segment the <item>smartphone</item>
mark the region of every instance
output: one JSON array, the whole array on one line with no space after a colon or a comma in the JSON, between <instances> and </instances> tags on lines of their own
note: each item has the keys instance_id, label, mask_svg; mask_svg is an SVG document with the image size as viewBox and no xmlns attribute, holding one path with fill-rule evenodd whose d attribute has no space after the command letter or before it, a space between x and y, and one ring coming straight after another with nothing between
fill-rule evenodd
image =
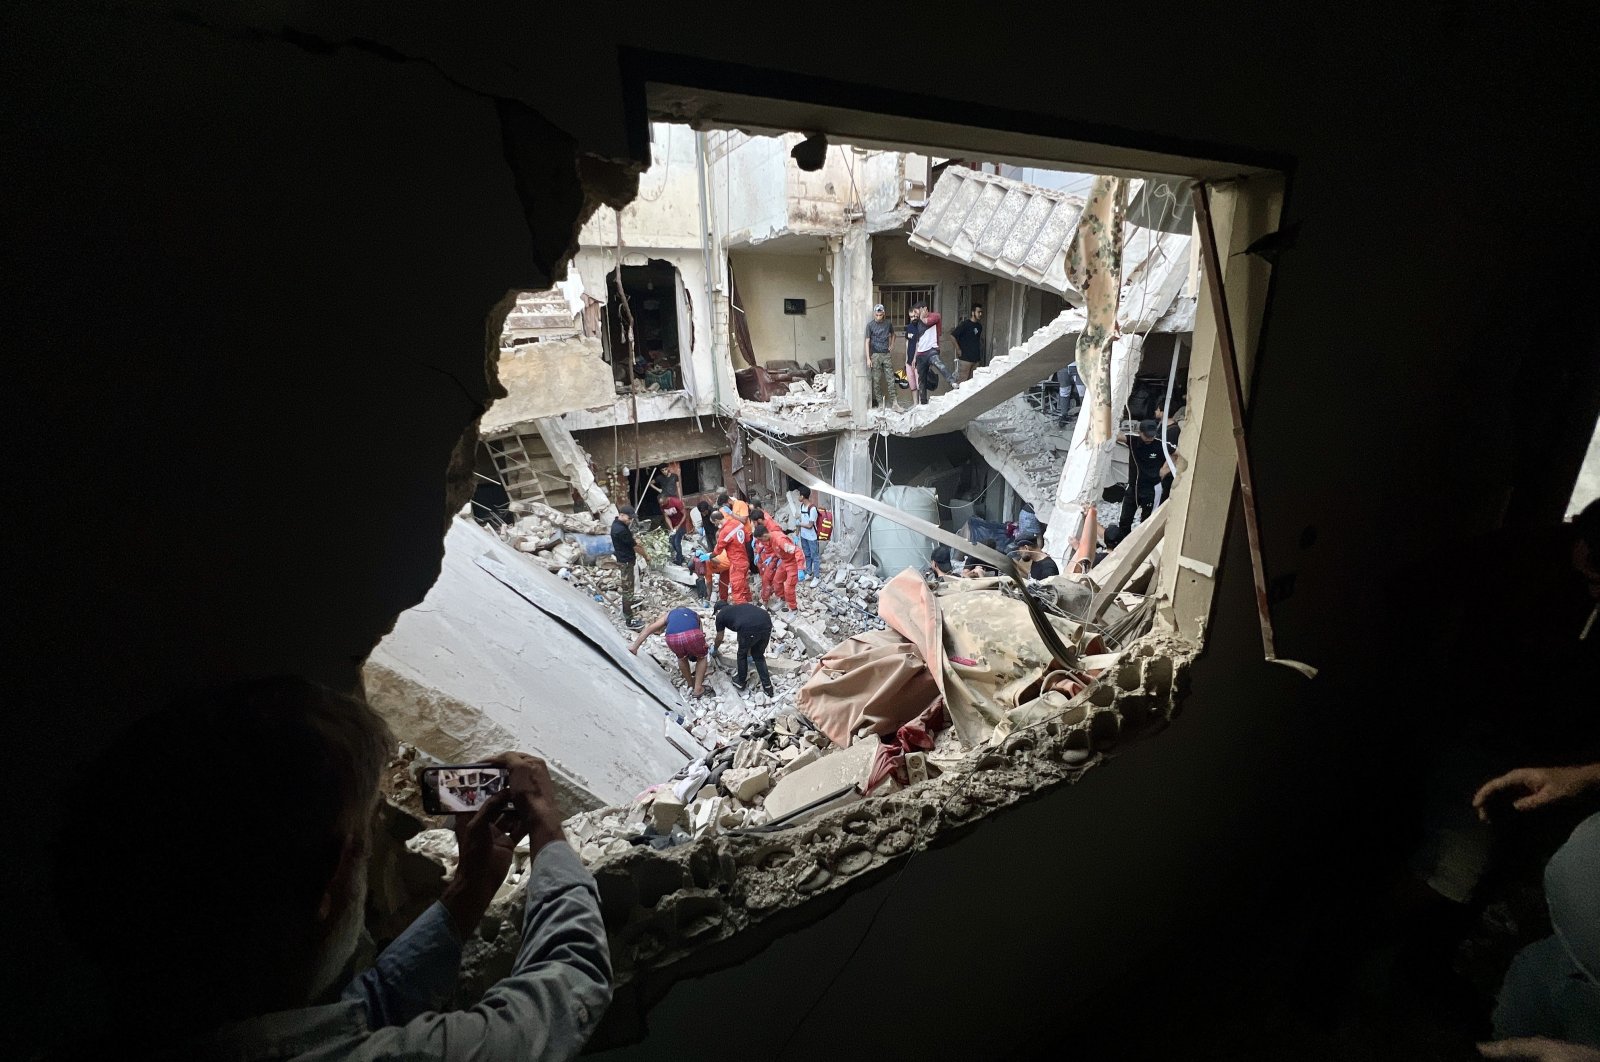
<instances>
[{"instance_id":1,"label":"smartphone","mask_svg":"<svg viewBox=\"0 0 1600 1062\"><path fill-rule=\"evenodd\" d=\"M496 793L506 786L509 775L508 769L484 764L467 764L424 768L421 778L423 810L432 815L472 813L479 809Z\"/></svg>"}]
</instances>

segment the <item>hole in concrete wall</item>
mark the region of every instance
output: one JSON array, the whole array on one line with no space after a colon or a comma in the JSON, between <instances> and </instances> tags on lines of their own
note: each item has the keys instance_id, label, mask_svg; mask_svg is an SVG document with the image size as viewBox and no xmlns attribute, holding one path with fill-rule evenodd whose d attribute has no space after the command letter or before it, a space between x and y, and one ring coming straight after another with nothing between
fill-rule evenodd
<instances>
[{"instance_id":1,"label":"hole in concrete wall","mask_svg":"<svg viewBox=\"0 0 1600 1062\"><path fill-rule=\"evenodd\" d=\"M1177 562L1152 533L1170 488L1146 506L1146 478L1180 462L1158 434L1156 464L1140 451L1139 419L1206 400L1192 385L1214 367L1192 363L1199 296L1168 200L1144 194L1123 221L1128 336L1138 339L1103 375L1116 386L1108 430L1118 457L1084 473L1071 499L1061 493L1073 440L1088 415L1069 374L1087 318L1063 263L1087 190L1042 167L944 163L916 205L905 197L906 144L827 152L836 179L814 183L789 171L786 139L715 130L675 138L692 179L676 185L653 166L644 186L663 191L622 214L596 217L572 264L571 326L604 349L623 388L496 434L486 455L511 502L505 542L524 557L489 557L498 574L481 594L566 617L494 649L513 663L532 645L591 675L614 676L631 716L597 720L590 730L632 743L573 742L591 769L572 774L590 806L569 819L571 841L598 874L621 970L660 961L840 887L960 826L1060 783L1169 718L1193 642L1150 633L1165 594L1156 566ZM768 505L784 535L799 535L795 472L752 448L769 443L826 485L884 498L897 488L930 493L930 521L1004 553L1032 538L1064 563L1084 535L1086 581L1039 573L1027 590L1063 628L1073 659L1022 659L1016 646L1037 639L1020 592L1008 582L953 596L990 605L964 616L955 598L935 597L944 650L974 689L984 669L1016 676L981 689L987 715L947 701L929 721L929 749L896 735L886 775L873 778L877 737L803 715L801 696L821 658L856 639L901 637L882 611L884 579L927 565L933 543L914 534L910 560L891 559L859 514L820 493L815 500L839 522L814 577L797 587L793 612L771 603L772 695L734 686L730 659L707 668L708 700L684 697L696 681L657 633L628 654L621 605L630 594L644 623L678 608L701 609L692 558L719 552L715 538L689 538L684 564L668 563L669 543L654 531L641 543L650 568L630 586L614 561L605 504L632 504L655 522L668 476L684 498L738 485ZM864 410L873 305L886 304L891 367L906 371L908 307L923 301L940 316L938 352L962 378L942 374L926 398L894 385L877 411ZM548 673L502 691L495 725L542 749L553 714L587 711L578 697L547 705ZM515 561L560 584L548 600L509 571ZM463 718L432 705L421 710L438 738ZM1108 483L1126 484L1127 505L1098 496ZM1117 544L1146 552L1121 571ZM467 570L484 571L484 546L475 543ZM567 490L546 488L546 466L555 466ZM698 230L671 231L668 219L697 218ZM1209 474L1213 501L1232 479ZM778 166L739 168L769 152ZM1154 644L1142 662L1117 653ZM919 712L938 695L930 678Z\"/></svg>"}]
</instances>

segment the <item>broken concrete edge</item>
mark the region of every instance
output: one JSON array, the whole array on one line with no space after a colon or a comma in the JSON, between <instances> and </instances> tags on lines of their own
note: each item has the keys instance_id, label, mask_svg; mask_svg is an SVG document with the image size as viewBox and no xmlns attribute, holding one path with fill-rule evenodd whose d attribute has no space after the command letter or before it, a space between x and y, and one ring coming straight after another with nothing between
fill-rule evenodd
<instances>
[{"instance_id":1,"label":"broken concrete edge","mask_svg":"<svg viewBox=\"0 0 1600 1062\"><path fill-rule=\"evenodd\" d=\"M1136 641L1094 686L1071 702L1084 710L1080 721L1068 724L1059 714L977 747L940 777L904 790L846 805L785 829L718 834L659 852L641 845L594 865L615 973L616 999L590 1047L597 1049L638 1041L646 1032L645 1015L675 982L743 961L778 938L828 914L854 892L902 866L916 852L957 840L981 821L1078 780L1108 752L1162 731L1175 717L1187 692L1189 668L1199 647L1164 632ZM485 921L485 932L467 943L457 1001L468 1006L509 970L518 946L517 933L502 930L520 922L521 891L500 900Z\"/></svg>"}]
</instances>

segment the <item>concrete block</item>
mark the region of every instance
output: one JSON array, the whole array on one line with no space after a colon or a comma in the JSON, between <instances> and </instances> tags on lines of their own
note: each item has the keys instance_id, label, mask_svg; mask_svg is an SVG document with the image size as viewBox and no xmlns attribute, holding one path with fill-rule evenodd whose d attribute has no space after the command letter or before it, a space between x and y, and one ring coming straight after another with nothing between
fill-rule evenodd
<instances>
[{"instance_id":1,"label":"concrete block","mask_svg":"<svg viewBox=\"0 0 1600 1062\"><path fill-rule=\"evenodd\" d=\"M770 672L777 674L793 674L809 667L809 662L795 660L786 656L776 655L767 658L767 664Z\"/></svg>"},{"instance_id":2,"label":"concrete block","mask_svg":"<svg viewBox=\"0 0 1600 1062\"><path fill-rule=\"evenodd\" d=\"M684 803L669 791L662 791L657 794L651 806L651 817L656 830L661 833L669 832L674 825L688 825L688 820Z\"/></svg>"},{"instance_id":3,"label":"concrete block","mask_svg":"<svg viewBox=\"0 0 1600 1062\"><path fill-rule=\"evenodd\" d=\"M799 769L791 768L767 797L764 806L773 819L778 819L799 808L849 787L855 787L857 797L868 776L878 743L875 739L858 742L848 748L823 756Z\"/></svg>"},{"instance_id":4,"label":"concrete block","mask_svg":"<svg viewBox=\"0 0 1600 1062\"><path fill-rule=\"evenodd\" d=\"M807 745L803 751L797 750L793 759L786 765L788 771L792 773L811 764L816 762L822 758L820 750L815 745Z\"/></svg>"},{"instance_id":5,"label":"concrete block","mask_svg":"<svg viewBox=\"0 0 1600 1062\"><path fill-rule=\"evenodd\" d=\"M772 787L772 777L771 770L765 766L746 768L732 768L723 773L722 782L732 796L744 803L749 803Z\"/></svg>"}]
</instances>

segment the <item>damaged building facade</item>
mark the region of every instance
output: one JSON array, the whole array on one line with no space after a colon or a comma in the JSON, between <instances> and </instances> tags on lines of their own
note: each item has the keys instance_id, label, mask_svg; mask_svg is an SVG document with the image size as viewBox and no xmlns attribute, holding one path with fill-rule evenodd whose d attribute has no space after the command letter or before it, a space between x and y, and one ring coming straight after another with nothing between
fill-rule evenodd
<instances>
[{"instance_id":1,"label":"damaged building facade","mask_svg":"<svg viewBox=\"0 0 1600 1062\"><path fill-rule=\"evenodd\" d=\"M635 1039L649 1003L709 951L737 954L762 938L744 931L819 912L878 871L962 832L987 815L1076 780L1115 751L1161 731L1177 712L1204 626L1157 614L1180 567L1162 548L1174 504L1107 541L1118 506L1101 495L1127 478L1126 436L1159 408L1186 424L1199 287L1193 211L1179 182L1155 177L1119 179L829 144L813 170L792 158L806 138L652 124L652 162L628 206L595 210L561 284L515 297L499 339L501 396L482 417L474 517L453 522L440 579L366 664L368 695L424 761L464 760L510 744L543 755L559 785L571 843L598 876L625 998L601 1036L609 1044ZM608 527L622 505L636 506L645 561L637 592L645 617L702 604L711 588L671 557L658 505L670 481L690 506L737 487L760 499L793 535L801 484L838 520L793 609L772 613L771 695L735 687L728 656L713 660L704 698L692 699L660 637L630 653ZM942 379L923 405L909 388L874 406L862 336L877 304L896 327L894 362L904 365L906 317L919 304L943 315L945 332L982 306L981 359L964 383ZM502 937L470 946L466 999L505 969L516 941ZM1032 536L1066 574L1038 578L1009 550L1016 538ZM407 848L451 865L454 838L418 824ZM929 569L932 549L952 548L956 573ZM500 910L520 903L513 874ZM708 538L690 533L688 551L712 549Z\"/></svg>"}]
</instances>

